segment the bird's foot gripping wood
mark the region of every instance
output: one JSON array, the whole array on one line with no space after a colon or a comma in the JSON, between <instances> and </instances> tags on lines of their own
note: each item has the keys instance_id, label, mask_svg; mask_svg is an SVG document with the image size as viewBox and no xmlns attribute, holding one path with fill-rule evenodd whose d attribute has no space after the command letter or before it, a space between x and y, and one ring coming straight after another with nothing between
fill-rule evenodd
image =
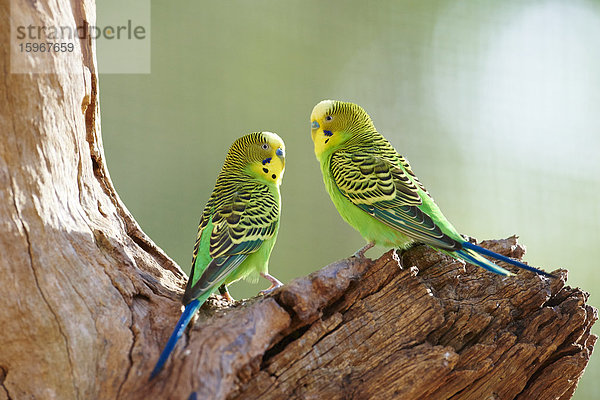
<instances>
[{"instance_id":1,"label":"bird's foot gripping wood","mask_svg":"<svg viewBox=\"0 0 600 400\"><path fill-rule=\"evenodd\" d=\"M364 258L365 256L365 252L375 246L375 244L374 242L370 242L355 252L352 257L354 257L360 259Z\"/></svg>"},{"instance_id":2,"label":"bird's foot gripping wood","mask_svg":"<svg viewBox=\"0 0 600 400\"><path fill-rule=\"evenodd\" d=\"M261 273L260 275L271 282L271 286L268 288L259 292L259 295L265 295L269 294L278 288L284 285L283 284L283 283L271 275L267 273Z\"/></svg>"},{"instance_id":3,"label":"bird's foot gripping wood","mask_svg":"<svg viewBox=\"0 0 600 400\"><path fill-rule=\"evenodd\" d=\"M235 300L230 294L226 286L225 285L221 285L219 288L219 292L224 299L228 302L235 302Z\"/></svg>"}]
</instances>

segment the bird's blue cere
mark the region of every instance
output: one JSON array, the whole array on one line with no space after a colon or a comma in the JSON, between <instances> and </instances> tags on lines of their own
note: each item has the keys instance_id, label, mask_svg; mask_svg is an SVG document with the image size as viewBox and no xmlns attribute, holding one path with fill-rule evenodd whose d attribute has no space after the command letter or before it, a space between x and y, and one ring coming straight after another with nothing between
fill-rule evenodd
<instances>
[{"instance_id":1,"label":"bird's blue cere","mask_svg":"<svg viewBox=\"0 0 600 400\"><path fill-rule=\"evenodd\" d=\"M320 127L319 123L315 120L316 121L312 121L311 128L314 129L318 129Z\"/></svg>"},{"instance_id":2,"label":"bird's blue cere","mask_svg":"<svg viewBox=\"0 0 600 400\"><path fill-rule=\"evenodd\" d=\"M284 156L284 153L282 149L280 148L279 147L276 151L276 155L280 157Z\"/></svg>"}]
</instances>

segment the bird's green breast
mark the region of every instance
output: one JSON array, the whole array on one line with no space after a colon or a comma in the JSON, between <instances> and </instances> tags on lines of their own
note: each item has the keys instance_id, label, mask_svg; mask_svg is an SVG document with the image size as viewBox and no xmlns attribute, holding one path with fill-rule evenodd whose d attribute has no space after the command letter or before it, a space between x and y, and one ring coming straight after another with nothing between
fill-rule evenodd
<instances>
[{"instance_id":1,"label":"bird's green breast","mask_svg":"<svg viewBox=\"0 0 600 400\"><path fill-rule=\"evenodd\" d=\"M334 205L344 220L360 233L367 242L374 242L375 244L387 247L394 247L405 248L411 244L413 240L407 236L379 221L355 205L342 194L335 183L330 166L331 157L329 155L319 159L323 177L326 189L330 196Z\"/></svg>"}]
</instances>

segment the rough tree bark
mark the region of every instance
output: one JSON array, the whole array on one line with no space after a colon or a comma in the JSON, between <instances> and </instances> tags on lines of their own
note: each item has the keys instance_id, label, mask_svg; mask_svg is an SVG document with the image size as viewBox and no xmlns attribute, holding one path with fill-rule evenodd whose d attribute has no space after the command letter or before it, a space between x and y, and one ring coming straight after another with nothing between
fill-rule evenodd
<instances>
[{"instance_id":1,"label":"rough tree bark","mask_svg":"<svg viewBox=\"0 0 600 400\"><path fill-rule=\"evenodd\" d=\"M524 272L513 278L502 278L462 263L420 245L403 254L401 266L395 252L388 252L377 261L346 259L287 285L272 295L231 305L214 298L207 303L158 378L149 383L147 377L179 315L185 277L177 265L142 232L115 192L105 164L100 132L97 77L93 43L83 39L76 64L69 66L78 73L65 73L58 59L46 74L9 74L8 23L1 29L0 120L2 136L0 142L0 286L0 399L189 398L227 399L278 398L428 398L569 399L589 359L596 337L589 333L597 312L586 303L587 293L565 286L566 270L554 271L561 278L550 280ZM20 2L18 12L34 14L41 24L95 23L94 2L57 0L53 7L42 7L36 2ZM483 244L503 254L520 258L525 250L512 238ZM8 3L0 4L2 22L9 21Z\"/></svg>"}]
</instances>

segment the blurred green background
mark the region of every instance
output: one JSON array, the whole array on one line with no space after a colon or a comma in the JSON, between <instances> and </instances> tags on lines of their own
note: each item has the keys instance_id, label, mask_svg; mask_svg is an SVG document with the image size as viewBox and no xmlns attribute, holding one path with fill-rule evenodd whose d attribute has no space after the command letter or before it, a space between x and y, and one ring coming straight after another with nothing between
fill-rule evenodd
<instances>
[{"instance_id":1,"label":"blurred green background","mask_svg":"<svg viewBox=\"0 0 600 400\"><path fill-rule=\"evenodd\" d=\"M377 127L411 163L416 172L459 231L481 239L502 238L517 233L528 249L526 261L550 270L560 267L570 269L569 283L592 292L591 305L600 306L595 292L600 280L595 270L600 254L600 1L505 1L501 2L399 1L380 2L348 1L184 1L176 2L152 1L151 50L151 73L146 75L100 75L100 90L103 138L111 176L124 202L148 235L188 272L200 212L208 198L229 145L236 138L251 131L270 130L281 134L287 145L287 168L282 188L283 208L281 231L270 264L270 273L286 282L353 253L364 241L341 220L326 194L310 138L309 117L313 105L325 98L353 101L363 106L372 116ZM600 356L594 356L576 394L577 399L600 398ZM258 285L239 283L232 286L233 297L250 297L269 285L264 280ZM98 25L105 15L115 15L98 0Z\"/></svg>"}]
</instances>

